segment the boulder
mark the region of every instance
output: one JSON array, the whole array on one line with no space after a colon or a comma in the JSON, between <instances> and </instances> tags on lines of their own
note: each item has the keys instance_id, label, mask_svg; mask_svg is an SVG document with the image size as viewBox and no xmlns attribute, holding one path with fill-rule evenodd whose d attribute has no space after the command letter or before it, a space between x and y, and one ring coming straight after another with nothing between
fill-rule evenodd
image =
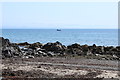
<instances>
[{"instance_id":1,"label":"boulder","mask_svg":"<svg viewBox=\"0 0 120 80\"><path fill-rule=\"evenodd\" d=\"M100 54L103 55L104 53L104 46L97 46L96 49L96 54Z\"/></svg>"},{"instance_id":2,"label":"boulder","mask_svg":"<svg viewBox=\"0 0 120 80\"><path fill-rule=\"evenodd\" d=\"M120 46L115 47L119 50L120 50Z\"/></svg>"},{"instance_id":3,"label":"boulder","mask_svg":"<svg viewBox=\"0 0 120 80\"><path fill-rule=\"evenodd\" d=\"M107 51L109 51L115 47L111 46L107 47L109 46L105 47L104 48L105 53Z\"/></svg>"},{"instance_id":4,"label":"boulder","mask_svg":"<svg viewBox=\"0 0 120 80\"><path fill-rule=\"evenodd\" d=\"M11 50L3 50L2 53L2 57L5 58L9 58L13 56L13 53L12 55Z\"/></svg>"},{"instance_id":5,"label":"boulder","mask_svg":"<svg viewBox=\"0 0 120 80\"><path fill-rule=\"evenodd\" d=\"M56 52L56 53L65 51L66 47L59 42L58 41L54 43L48 43L43 46L42 45L42 49L46 49L44 50L49 51Z\"/></svg>"},{"instance_id":6,"label":"boulder","mask_svg":"<svg viewBox=\"0 0 120 80\"><path fill-rule=\"evenodd\" d=\"M23 58L34 58L34 56L30 55L26 55L28 56L24 56Z\"/></svg>"},{"instance_id":7,"label":"boulder","mask_svg":"<svg viewBox=\"0 0 120 80\"><path fill-rule=\"evenodd\" d=\"M0 38L2 41L2 48L1 46L2 50L2 57L4 58L17 57L15 56L19 57L23 56L22 55L20 48L18 47L19 46L13 43L10 43L10 41L8 39Z\"/></svg>"},{"instance_id":8,"label":"boulder","mask_svg":"<svg viewBox=\"0 0 120 80\"><path fill-rule=\"evenodd\" d=\"M68 46L67 47L67 53L70 54L85 55L86 53L84 52L85 48L83 46L79 46L81 45L76 43Z\"/></svg>"},{"instance_id":9,"label":"boulder","mask_svg":"<svg viewBox=\"0 0 120 80\"><path fill-rule=\"evenodd\" d=\"M10 45L10 43L9 39L5 39L2 37L0 37L0 44L2 44L1 47L5 47Z\"/></svg>"},{"instance_id":10,"label":"boulder","mask_svg":"<svg viewBox=\"0 0 120 80\"><path fill-rule=\"evenodd\" d=\"M38 42L32 44L31 44L30 44L29 48L35 49L40 48L44 45Z\"/></svg>"},{"instance_id":11,"label":"boulder","mask_svg":"<svg viewBox=\"0 0 120 80\"><path fill-rule=\"evenodd\" d=\"M47 55L51 57L55 56L54 52L49 52L51 51L47 52Z\"/></svg>"},{"instance_id":12,"label":"boulder","mask_svg":"<svg viewBox=\"0 0 120 80\"><path fill-rule=\"evenodd\" d=\"M75 48L81 48L80 44L74 43L76 44L74 44L67 46L68 49Z\"/></svg>"},{"instance_id":13,"label":"boulder","mask_svg":"<svg viewBox=\"0 0 120 80\"><path fill-rule=\"evenodd\" d=\"M81 49L77 48L73 48L72 50L73 54L82 55L84 55L84 53Z\"/></svg>"},{"instance_id":14,"label":"boulder","mask_svg":"<svg viewBox=\"0 0 120 80\"><path fill-rule=\"evenodd\" d=\"M25 43L19 43L16 45L23 46L31 45L27 42L23 42Z\"/></svg>"},{"instance_id":15,"label":"boulder","mask_svg":"<svg viewBox=\"0 0 120 80\"><path fill-rule=\"evenodd\" d=\"M38 53L37 56L47 56L47 53L40 51L36 52Z\"/></svg>"},{"instance_id":16,"label":"boulder","mask_svg":"<svg viewBox=\"0 0 120 80\"><path fill-rule=\"evenodd\" d=\"M83 52L87 52L89 50L88 45L82 45L82 50Z\"/></svg>"},{"instance_id":17,"label":"boulder","mask_svg":"<svg viewBox=\"0 0 120 80\"><path fill-rule=\"evenodd\" d=\"M97 47L94 43L93 46L95 49Z\"/></svg>"}]
</instances>

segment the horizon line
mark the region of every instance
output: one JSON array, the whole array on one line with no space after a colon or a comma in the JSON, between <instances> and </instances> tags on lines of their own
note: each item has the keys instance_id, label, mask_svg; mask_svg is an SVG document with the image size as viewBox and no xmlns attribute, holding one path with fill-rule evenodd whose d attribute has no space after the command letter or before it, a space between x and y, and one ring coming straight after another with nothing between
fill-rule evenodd
<instances>
[{"instance_id":1,"label":"horizon line","mask_svg":"<svg viewBox=\"0 0 120 80\"><path fill-rule=\"evenodd\" d=\"M118 28L1 28L4 29L120 29Z\"/></svg>"}]
</instances>

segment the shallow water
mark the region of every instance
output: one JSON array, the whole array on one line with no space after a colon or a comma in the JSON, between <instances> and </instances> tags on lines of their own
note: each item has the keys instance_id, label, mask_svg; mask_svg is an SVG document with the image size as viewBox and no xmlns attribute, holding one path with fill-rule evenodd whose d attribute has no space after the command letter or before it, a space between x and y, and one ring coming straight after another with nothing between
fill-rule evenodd
<instances>
[{"instance_id":1,"label":"shallow water","mask_svg":"<svg viewBox=\"0 0 120 80\"><path fill-rule=\"evenodd\" d=\"M3 29L2 31L2 35L0 35L6 38L10 39L11 42L18 42L16 43L25 42L33 43L35 42L39 42L43 43L52 42L60 41L61 43L65 45L69 45L74 43L78 43L83 45L84 44L92 45L93 44L108 46L117 46L118 44L118 30L116 29L62 29L62 31L56 31L56 29Z\"/></svg>"}]
</instances>

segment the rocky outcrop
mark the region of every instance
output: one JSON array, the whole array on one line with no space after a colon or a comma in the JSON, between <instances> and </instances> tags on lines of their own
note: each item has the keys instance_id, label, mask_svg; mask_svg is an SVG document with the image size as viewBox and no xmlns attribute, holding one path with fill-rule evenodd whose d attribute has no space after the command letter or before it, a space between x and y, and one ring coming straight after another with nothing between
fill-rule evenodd
<instances>
[{"instance_id":1,"label":"rocky outcrop","mask_svg":"<svg viewBox=\"0 0 120 80\"><path fill-rule=\"evenodd\" d=\"M44 45L38 42L31 44L27 42L23 43L11 43L8 39L4 39L2 36L0 39L1 40L0 44L1 44L0 48L2 52L2 57L5 58L17 57L28 58L40 57L51 56L49 57L58 56L64 56L71 55L86 56L91 55L100 56L98 55L102 56L105 55L103 56L108 56L108 55L112 56L112 58L110 57L111 59L115 59L119 60L120 58L120 46L115 47L111 46L106 46L108 47L102 46L97 46L94 44L91 46L85 45L81 45L76 43L71 45L66 46L59 42L58 41L54 43L50 43L44 44Z\"/></svg>"},{"instance_id":2,"label":"rocky outcrop","mask_svg":"<svg viewBox=\"0 0 120 80\"><path fill-rule=\"evenodd\" d=\"M104 47L106 46L97 46L94 44L91 46L85 45L81 45L81 46L78 44L74 44L67 46L67 54L71 54L82 55L80 56L85 55L99 55L104 56L102 55L107 56L109 55L113 57L111 58L114 59L120 60L120 47L119 46L115 47L111 46Z\"/></svg>"},{"instance_id":3,"label":"rocky outcrop","mask_svg":"<svg viewBox=\"0 0 120 80\"><path fill-rule=\"evenodd\" d=\"M0 48L2 52L2 58L6 58L15 57L21 57L22 55L22 53L19 47L17 47L19 46L13 43L9 43L11 42L7 39L2 38L4 37L0 37L1 42L0 40L2 46Z\"/></svg>"}]
</instances>

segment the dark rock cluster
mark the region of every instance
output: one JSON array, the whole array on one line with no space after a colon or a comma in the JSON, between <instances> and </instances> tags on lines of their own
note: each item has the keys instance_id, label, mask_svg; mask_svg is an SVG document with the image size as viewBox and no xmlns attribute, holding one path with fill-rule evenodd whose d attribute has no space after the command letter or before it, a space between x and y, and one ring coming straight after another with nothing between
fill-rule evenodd
<instances>
[{"instance_id":1,"label":"dark rock cluster","mask_svg":"<svg viewBox=\"0 0 120 80\"><path fill-rule=\"evenodd\" d=\"M2 36L0 39L1 40L0 44L1 44L0 48L2 52L2 58L18 57L27 58L41 57L48 56L52 57L55 56L60 56L75 55L81 56L96 55L96 56L101 55L99 56L104 55L109 55L118 60L119 58L120 60L120 46L115 47L111 46L106 46L108 47L102 46L97 46L94 44L91 46L85 45L81 45L76 43L71 45L66 46L61 43L57 41L58 42L52 43L42 44L38 42L32 44L26 43L28 42L22 43L9 43L11 42L7 39L4 39Z\"/></svg>"},{"instance_id":2,"label":"dark rock cluster","mask_svg":"<svg viewBox=\"0 0 120 80\"><path fill-rule=\"evenodd\" d=\"M17 57L20 56L18 57L22 56L22 53L18 45L14 43L10 43L9 39L5 39L2 37L0 37L0 49L2 53L2 58L8 58L13 57Z\"/></svg>"}]
</instances>

